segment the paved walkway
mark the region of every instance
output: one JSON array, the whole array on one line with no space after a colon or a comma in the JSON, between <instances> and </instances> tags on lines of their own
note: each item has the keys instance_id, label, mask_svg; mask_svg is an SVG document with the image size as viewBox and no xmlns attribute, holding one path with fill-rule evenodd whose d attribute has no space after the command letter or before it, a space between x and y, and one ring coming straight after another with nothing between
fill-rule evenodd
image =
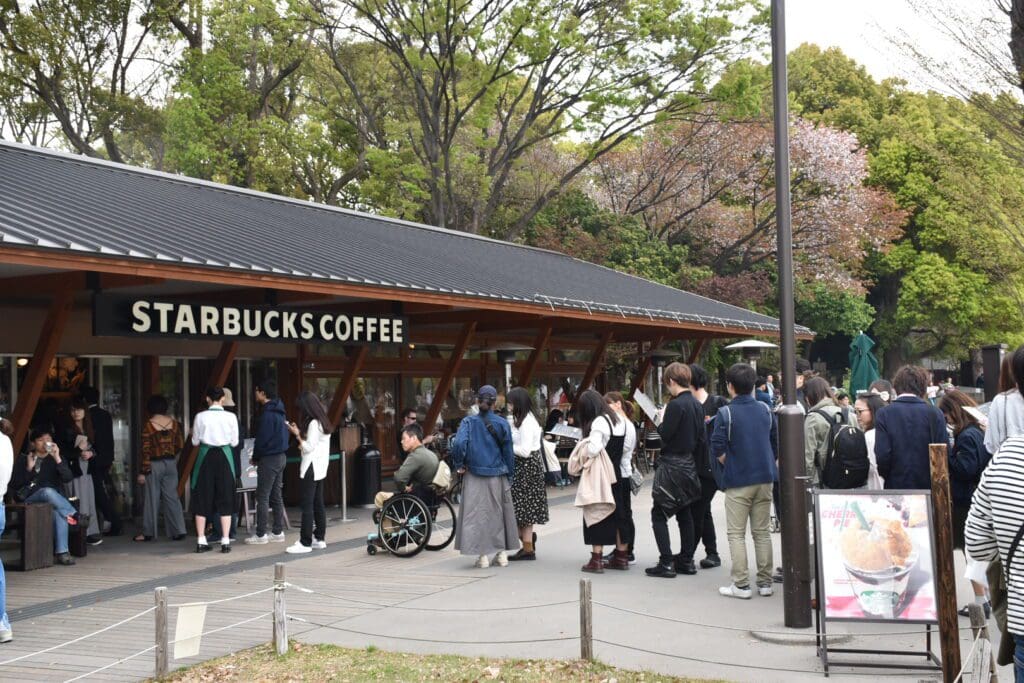
<instances>
[{"instance_id":1,"label":"paved walkway","mask_svg":"<svg viewBox=\"0 0 1024 683\"><path fill-rule=\"evenodd\" d=\"M443 652L490 656L571 658L579 655L579 566L588 558L570 493L551 490L552 522L539 529L538 561L480 570L451 549L407 559L365 554L365 533L372 527L368 510L352 511L357 522L330 526L327 551L298 556L284 555L284 545L237 546L231 554L191 555L189 541L136 544L126 538L109 540L73 568L56 567L25 574L8 572L8 603L17 639L0 647L0 681L66 681L139 652L153 645L153 613L73 645L7 665L3 662L95 631L152 607L154 586L168 586L169 603L220 599L269 588L275 562L286 561L288 582L318 591L312 595L290 587L286 595L289 616L289 635L300 640L421 652ZM593 576L593 601L694 624L681 624L594 606L595 652L601 660L629 668L736 681L822 681L813 645L777 645L754 639L751 630L782 630L782 595L743 601L720 598L716 589L728 579L725 567L671 580L647 578L642 570L656 554L648 522L649 492L645 489L635 501L640 563L628 571ZM251 619L256 620L204 637L199 657L171 662L174 669L268 641L271 633L270 591L240 600L209 606L204 630L210 631ZM863 625L844 629L853 636L852 646L907 650L924 648L922 628ZM136 681L153 675L152 651L95 674L87 680ZM843 680L874 681L892 671L860 672L838 675ZM938 677L917 673L891 680L934 680ZM724 538L724 513L719 499L715 513ZM170 610L170 633L173 638L177 610ZM907 634L875 637L855 635L882 632ZM1013 680L1009 668L1002 672L1003 680Z\"/></svg>"}]
</instances>

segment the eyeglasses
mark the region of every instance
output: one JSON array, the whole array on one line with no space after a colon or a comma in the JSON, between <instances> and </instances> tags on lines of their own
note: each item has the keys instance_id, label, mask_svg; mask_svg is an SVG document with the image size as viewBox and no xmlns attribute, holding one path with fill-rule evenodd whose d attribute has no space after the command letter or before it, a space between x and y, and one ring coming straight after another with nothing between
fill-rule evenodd
<instances>
[{"instance_id":1,"label":"eyeglasses","mask_svg":"<svg viewBox=\"0 0 1024 683\"><path fill-rule=\"evenodd\" d=\"M855 409L855 412L858 414L865 412L870 412L870 409L866 408L862 408L858 409Z\"/></svg>"}]
</instances>

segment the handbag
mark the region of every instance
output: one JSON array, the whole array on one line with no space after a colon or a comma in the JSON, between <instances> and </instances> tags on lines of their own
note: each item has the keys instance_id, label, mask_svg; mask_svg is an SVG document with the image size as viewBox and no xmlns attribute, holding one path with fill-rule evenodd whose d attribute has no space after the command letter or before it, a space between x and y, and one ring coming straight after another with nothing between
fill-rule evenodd
<instances>
[{"instance_id":1,"label":"handbag","mask_svg":"<svg viewBox=\"0 0 1024 683\"><path fill-rule=\"evenodd\" d=\"M557 457L554 443L541 439L542 463L545 474L545 479L547 483L556 485L561 483L562 477L561 465Z\"/></svg>"},{"instance_id":2,"label":"handbag","mask_svg":"<svg viewBox=\"0 0 1024 683\"><path fill-rule=\"evenodd\" d=\"M631 492L634 495L638 495L641 488L644 482L644 476L638 469L634 469L631 474L629 479Z\"/></svg>"}]
</instances>

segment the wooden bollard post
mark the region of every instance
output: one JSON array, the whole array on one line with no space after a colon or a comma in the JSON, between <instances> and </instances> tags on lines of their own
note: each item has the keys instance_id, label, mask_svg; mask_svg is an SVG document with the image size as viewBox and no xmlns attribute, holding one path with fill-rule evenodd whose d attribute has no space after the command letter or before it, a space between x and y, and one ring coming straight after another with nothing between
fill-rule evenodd
<instances>
[{"instance_id":1,"label":"wooden bollard post","mask_svg":"<svg viewBox=\"0 0 1024 683\"><path fill-rule=\"evenodd\" d=\"M593 659L593 627L592 616L591 583L590 579L580 579L580 635L581 659L589 661Z\"/></svg>"},{"instance_id":2,"label":"wooden bollard post","mask_svg":"<svg viewBox=\"0 0 1024 683\"><path fill-rule=\"evenodd\" d=\"M275 563L274 570L274 586L273 635L275 650L278 655L285 655L288 648L287 625L284 593L285 589L285 563Z\"/></svg>"},{"instance_id":3,"label":"wooden bollard post","mask_svg":"<svg viewBox=\"0 0 1024 683\"><path fill-rule=\"evenodd\" d=\"M953 683L961 670L961 656L959 638L959 626L956 602L956 580L953 554L951 501L948 470L947 444L929 444L932 487L932 502L935 537L935 571L937 590L936 603L939 626L939 636L944 683Z\"/></svg>"},{"instance_id":4,"label":"wooden bollard post","mask_svg":"<svg viewBox=\"0 0 1024 683\"><path fill-rule=\"evenodd\" d=\"M166 587L158 587L154 589L155 611L155 678L159 680L165 677L169 672L168 647L168 621Z\"/></svg>"},{"instance_id":5,"label":"wooden bollard post","mask_svg":"<svg viewBox=\"0 0 1024 683\"><path fill-rule=\"evenodd\" d=\"M968 604L968 610L971 623L973 639L981 639L973 657L975 665L971 667L973 679L982 682L999 683L997 667L988 629L987 620L982 606L975 603Z\"/></svg>"}]
</instances>

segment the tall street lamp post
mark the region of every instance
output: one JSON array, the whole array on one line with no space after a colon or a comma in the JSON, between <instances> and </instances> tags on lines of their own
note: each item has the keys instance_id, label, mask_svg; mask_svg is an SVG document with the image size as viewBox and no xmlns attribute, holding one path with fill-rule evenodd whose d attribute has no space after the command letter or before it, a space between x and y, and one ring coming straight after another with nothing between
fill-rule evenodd
<instances>
[{"instance_id":1,"label":"tall street lamp post","mask_svg":"<svg viewBox=\"0 0 1024 683\"><path fill-rule=\"evenodd\" d=\"M796 353L792 243L788 125L788 87L785 36L785 0L771 0L771 17L776 205L781 357L784 404L779 413L780 471L782 502L782 556L785 627L806 628L811 626L809 539L806 499L803 426L803 413L796 404L795 357Z\"/></svg>"}]
</instances>

